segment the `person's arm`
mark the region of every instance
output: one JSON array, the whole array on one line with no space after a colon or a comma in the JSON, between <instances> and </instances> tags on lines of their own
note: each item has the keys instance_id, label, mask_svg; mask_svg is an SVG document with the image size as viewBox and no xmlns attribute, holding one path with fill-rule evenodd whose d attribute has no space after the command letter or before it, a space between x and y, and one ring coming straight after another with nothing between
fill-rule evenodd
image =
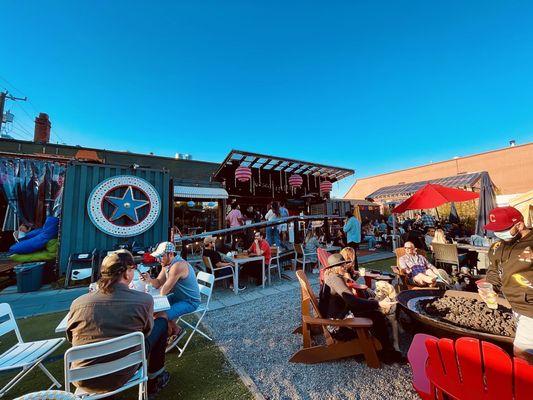
<instances>
[{"instance_id":1,"label":"person's arm","mask_svg":"<svg viewBox=\"0 0 533 400\"><path fill-rule=\"evenodd\" d=\"M351 219L348 219L343 227L343 232L348 233L352 228L352 223Z\"/></svg>"},{"instance_id":2,"label":"person's arm","mask_svg":"<svg viewBox=\"0 0 533 400\"><path fill-rule=\"evenodd\" d=\"M151 295L150 297L150 301L147 307L146 308L147 310L145 314L145 326L143 327L143 331L142 331L145 337L147 337L151 332L153 328L154 320L153 316L154 312L154 301Z\"/></svg>"},{"instance_id":3,"label":"person's arm","mask_svg":"<svg viewBox=\"0 0 533 400\"><path fill-rule=\"evenodd\" d=\"M160 272L157 278L151 278L148 272L141 275L144 281L145 280L147 284L148 283L150 284L156 289L160 288L165 282L166 281L166 277L164 267L163 267Z\"/></svg>"},{"instance_id":4,"label":"person's arm","mask_svg":"<svg viewBox=\"0 0 533 400\"><path fill-rule=\"evenodd\" d=\"M244 225L244 219L242 214L243 213L239 211L238 214L237 219L240 225Z\"/></svg>"},{"instance_id":5,"label":"person's arm","mask_svg":"<svg viewBox=\"0 0 533 400\"><path fill-rule=\"evenodd\" d=\"M330 288L332 294L335 294L341 297L349 308L354 312L360 312L376 310L379 308L379 302L373 299L367 299L359 298L353 295L352 291L348 287L342 277L338 275L331 275L326 278L326 283Z\"/></svg>"},{"instance_id":6,"label":"person's arm","mask_svg":"<svg viewBox=\"0 0 533 400\"><path fill-rule=\"evenodd\" d=\"M188 273L188 263L185 261L179 261L170 267L168 277L165 282L160 289L160 295L166 295L171 293L177 281Z\"/></svg>"},{"instance_id":7,"label":"person's arm","mask_svg":"<svg viewBox=\"0 0 533 400\"><path fill-rule=\"evenodd\" d=\"M398 267L406 273L409 274L411 271L411 269L407 264L406 260L403 256L399 258L399 265Z\"/></svg>"},{"instance_id":8,"label":"person's arm","mask_svg":"<svg viewBox=\"0 0 533 400\"><path fill-rule=\"evenodd\" d=\"M494 252L491 247L489 251L489 266L487 270L486 277L486 281L492 284L495 292L501 293L502 288L502 284L501 277L499 271L499 264L495 256L494 257Z\"/></svg>"}]
</instances>

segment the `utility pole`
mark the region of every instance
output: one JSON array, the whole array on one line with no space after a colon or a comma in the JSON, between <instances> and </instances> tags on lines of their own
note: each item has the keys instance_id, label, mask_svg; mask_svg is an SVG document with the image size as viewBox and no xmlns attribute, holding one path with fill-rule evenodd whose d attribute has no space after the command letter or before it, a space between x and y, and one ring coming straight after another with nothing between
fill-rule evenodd
<instances>
[{"instance_id":1,"label":"utility pole","mask_svg":"<svg viewBox=\"0 0 533 400\"><path fill-rule=\"evenodd\" d=\"M14 101L27 101L27 97L22 98L18 98L12 95L11 96L7 90L4 92L0 92L0 132L1 132L4 115L4 111L5 101L7 99Z\"/></svg>"}]
</instances>

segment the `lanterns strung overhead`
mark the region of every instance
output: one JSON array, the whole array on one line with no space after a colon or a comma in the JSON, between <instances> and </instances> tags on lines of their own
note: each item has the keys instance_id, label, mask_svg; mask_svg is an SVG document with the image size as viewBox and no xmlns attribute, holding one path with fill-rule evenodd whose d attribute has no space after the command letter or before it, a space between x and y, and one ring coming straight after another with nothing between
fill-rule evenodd
<instances>
[{"instance_id":1,"label":"lanterns strung overhead","mask_svg":"<svg viewBox=\"0 0 533 400\"><path fill-rule=\"evenodd\" d=\"M330 181L326 180L320 183L320 191L324 193L328 193L331 192L332 188L332 184Z\"/></svg>"},{"instance_id":2,"label":"lanterns strung overhead","mask_svg":"<svg viewBox=\"0 0 533 400\"><path fill-rule=\"evenodd\" d=\"M301 186L303 183L303 179L300 175L296 174L294 174L289 177L288 182L291 187L301 187Z\"/></svg>"},{"instance_id":3,"label":"lanterns strung overhead","mask_svg":"<svg viewBox=\"0 0 533 400\"><path fill-rule=\"evenodd\" d=\"M252 175L252 172L250 168L245 166L239 166L235 171L235 178L240 182L247 182L251 179Z\"/></svg>"},{"instance_id":4,"label":"lanterns strung overhead","mask_svg":"<svg viewBox=\"0 0 533 400\"><path fill-rule=\"evenodd\" d=\"M193 201L188 201L187 204L187 206L192 208L193 207L195 206L195 202Z\"/></svg>"}]
</instances>

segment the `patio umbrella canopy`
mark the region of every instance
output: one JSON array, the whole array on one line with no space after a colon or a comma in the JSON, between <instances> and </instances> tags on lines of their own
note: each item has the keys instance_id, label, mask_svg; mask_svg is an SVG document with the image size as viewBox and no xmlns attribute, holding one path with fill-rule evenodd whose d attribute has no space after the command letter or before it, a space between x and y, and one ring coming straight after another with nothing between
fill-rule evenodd
<instances>
[{"instance_id":1,"label":"patio umbrella canopy","mask_svg":"<svg viewBox=\"0 0 533 400\"><path fill-rule=\"evenodd\" d=\"M494 186L487 172L484 172L481 179L480 193L480 197L475 231L476 235L483 236L487 234L487 232L484 227L489 221L489 215L491 210L497 206L496 200L496 196L494 190ZM493 237L492 233L489 235Z\"/></svg>"},{"instance_id":2,"label":"patio umbrella canopy","mask_svg":"<svg viewBox=\"0 0 533 400\"><path fill-rule=\"evenodd\" d=\"M441 185L428 183L407 199L392 210L393 213L401 213L410 210L426 209L435 208L443 204L450 202L461 202L475 199L479 197L478 193L447 187Z\"/></svg>"}]
</instances>

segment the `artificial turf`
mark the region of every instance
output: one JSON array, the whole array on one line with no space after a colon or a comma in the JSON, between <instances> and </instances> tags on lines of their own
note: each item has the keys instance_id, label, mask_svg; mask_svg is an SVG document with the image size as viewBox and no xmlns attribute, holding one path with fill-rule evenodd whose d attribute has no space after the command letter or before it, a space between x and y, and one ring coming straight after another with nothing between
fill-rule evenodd
<instances>
[{"instance_id":1,"label":"artificial turf","mask_svg":"<svg viewBox=\"0 0 533 400\"><path fill-rule=\"evenodd\" d=\"M253 399L252 395L227 362L224 356L213 342L208 341L199 335L195 335L182 357L178 358L176 350L166 355L166 368L171 374L170 384L158 394L158 399L185 399L189 400L212 399ZM24 341L39 340L58 337L53 331L66 313L57 313L17 320ZM38 368L33 371L11 390L7 394L5 398L12 399L27 393L47 389L51 383L45 375ZM68 347L66 343L53 354L51 360L44 364L63 385L64 381L63 364L63 354ZM0 338L0 352L4 351L16 342L15 334L11 333ZM117 400L137 398L137 386L116 396ZM14 374L2 373L0 377L0 384L2 388Z\"/></svg>"}]
</instances>

